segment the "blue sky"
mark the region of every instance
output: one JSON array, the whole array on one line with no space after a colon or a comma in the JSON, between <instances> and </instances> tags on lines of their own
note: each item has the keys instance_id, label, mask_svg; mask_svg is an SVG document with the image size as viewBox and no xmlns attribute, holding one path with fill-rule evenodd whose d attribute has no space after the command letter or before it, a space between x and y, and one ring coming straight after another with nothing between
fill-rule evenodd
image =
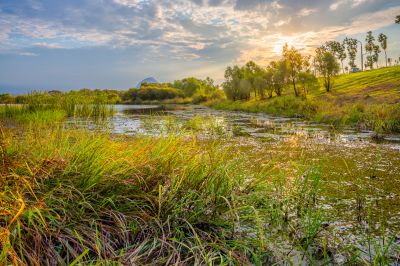
<instances>
[{"instance_id":1,"label":"blue sky","mask_svg":"<svg viewBox=\"0 0 400 266\"><path fill-rule=\"evenodd\" d=\"M134 86L142 79L152 76L161 81L171 81L189 76L203 78L209 76L218 82L222 81L226 66L253 60L262 65L278 57L282 45L287 42L308 53L327 40L342 40L346 35L364 40L366 31L372 30L376 36L381 31L389 36L389 57L400 57L400 25L394 25L394 17L400 13L400 0L173 0L0 0L0 91L11 90L18 92L34 89L79 89L84 87L125 89Z\"/></svg>"}]
</instances>

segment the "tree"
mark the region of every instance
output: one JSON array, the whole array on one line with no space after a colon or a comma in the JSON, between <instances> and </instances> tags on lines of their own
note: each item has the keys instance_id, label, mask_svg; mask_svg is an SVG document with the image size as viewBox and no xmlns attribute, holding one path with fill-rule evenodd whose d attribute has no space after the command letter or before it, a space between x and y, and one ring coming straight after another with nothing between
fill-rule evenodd
<instances>
[{"instance_id":1,"label":"tree","mask_svg":"<svg viewBox=\"0 0 400 266\"><path fill-rule=\"evenodd\" d=\"M344 41L347 47L347 50L349 58L349 64L350 68L352 68L356 67L355 61L357 53L358 46L357 48L357 46L358 40L351 38L346 38Z\"/></svg>"},{"instance_id":2,"label":"tree","mask_svg":"<svg viewBox=\"0 0 400 266\"><path fill-rule=\"evenodd\" d=\"M397 15L395 19L395 23L398 24L400 24L400 15Z\"/></svg>"},{"instance_id":3,"label":"tree","mask_svg":"<svg viewBox=\"0 0 400 266\"><path fill-rule=\"evenodd\" d=\"M333 86L334 82L334 77L336 77L339 72L340 67L335 56L324 47L321 47L316 49L316 53L315 60L317 70L319 73L323 78L324 83L324 87L325 87L327 92L330 92Z\"/></svg>"},{"instance_id":4,"label":"tree","mask_svg":"<svg viewBox=\"0 0 400 266\"><path fill-rule=\"evenodd\" d=\"M258 76L259 78L262 73L261 68L255 63L252 61L248 61L250 62L247 62L243 69L244 71L245 78L248 82L250 86L254 93L254 97L257 98L257 87L255 83Z\"/></svg>"},{"instance_id":5,"label":"tree","mask_svg":"<svg viewBox=\"0 0 400 266\"><path fill-rule=\"evenodd\" d=\"M255 88L258 92L259 95L261 99L265 99L265 92L267 92L268 96L269 99L273 96L272 79L272 74L269 70L260 69L260 72L256 75L254 84Z\"/></svg>"},{"instance_id":6,"label":"tree","mask_svg":"<svg viewBox=\"0 0 400 266\"><path fill-rule=\"evenodd\" d=\"M286 63L288 70L288 78L290 82L293 86L293 89L296 97L300 96L299 95L299 92L296 87L296 83L298 80L298 76L300 72L302 69L304 61L303 62L303 57L298 50L294 47L289 48L287 44L283 47L283 56L286 62Z\"/></svg>"},{"instance_id":7,"label":"tree","mask_svg":"<svg viewBox=\"0 0 400 266\"><path fill-rule=\"evenodd\" d=\"M287 71L286 62L285 60L282 60L278 61L272 61L269 66L268 68L271 70L272 74L272 82L274 89L275 92L277 96L281 96L284 88L286 84Z\"/></svg>"},{"instance_id":8,"label":"tree","mask_svg":"<svg viewBox=\"0 0 400 266\"><path fill-rule=\"evenodd\" d=\"M379 68L378 64L379 56L379 55L381 52L379 45L375 45L374 48L373 60L376 64L377 68Z\"/></svg>"},{"instance_id":9,"label":"tree","mask_svg":"<svg viewBox=\"0 0 400 266\"><path fill-rule=\"evenodd\" d=\"M306 97L309 91L315 90L319 88L320 86L318 79L311 71L303 71L299 73L299 81L302 88L303 95Z\"/></svg>"},{"instance_id":10,"label":"tree","mask_svg":"<svg viewBox=\"0 0 400 266\"><path fill-rule=\"evenodd\" d=\"M368 54L369 54L367 57L367 64L370 69L373 69L373 62L374 64L377 60L377 57L379 53L377 53L378 51L376 47L375 41L375 37L373 36L371 31L370 30L367 34L365 41L366 41L365 49ZM379 49L379 46L378 47Z\"/></svg>"},{"instance_id":11,"label":"tree","mask_svg":"<svg viewBox=\"0 0 400 266\"><path fill-rule=\"evenodd\" d=\"M342 71L344 74L344 67L343 62L346 58L347 57L346 53L345 49L346 51L345 42L341 43L337 41L329 41L325 43L325 45L330 52L341 62Z\"/></svg>"},{"instance_id":12,"label":"tree","mask_svg":"<svg viewBox=\"0 0 400 266\"><path fill-rule=\"evenodd\" d=\"M246 80L245 75L243 68L236 66L233 67L228 67L225 72L225 81L223 84L223 88L227 98L234 101L239 100L246 100L250 99L250 83Z\"/></svg>"},{"instance_id":13,"label":"tree","mask_svg":"<svg viewBox=\"0 0 400 266\"><path fill-rule=\"evenodd\" d=\"M385 34L381 33L378 37L378 41L385 54L385 58L386 68L388 65L388 61L387 54L386 49L387 51L387 36Z\"/></svg>"}]
</instances>

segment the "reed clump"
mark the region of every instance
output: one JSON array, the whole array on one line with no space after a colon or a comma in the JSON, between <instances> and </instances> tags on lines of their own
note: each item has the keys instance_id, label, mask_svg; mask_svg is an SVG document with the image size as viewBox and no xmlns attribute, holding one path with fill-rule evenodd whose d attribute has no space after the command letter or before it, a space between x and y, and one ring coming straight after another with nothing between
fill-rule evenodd
<instances>
[{"instance_id":1,"label":"reed clump","mask_svg":"<svg viewBox=\"0 0 400 266\"><path fill-rule=\"evenodd\" d=\"M106 100L101 97L78 97L74 95L62 94L57 94L53 95L46 93L33 93L24 97L22 104L0 105L0 118L7 119L22 123L31 122L34 124L41 123L50 123L63 120L67 117L80 118L88 118L103 119L114 114L114 108L112 105L108 105Z\"/></svg>"},{"instance_id":2,"label":"reed clump","mask_svg":"<svg viewBox=\"0 0 400 266\"><path fill-rule=\"evenodd\" d=\"M289 185L290 189L277 191L273 188L288 181L277 179L271 183L266 181L266 173L261 170L253 173L245 167L246 158L239 154L235 155L235 146L230 147L219 141L198 141L172 135L161 137L112 138L108 135L81 130L65 129L59 126L36 127L32 128L27 127L17 132L12 129L2 129L0 161L1 193L0 197L1 263L42 265L95 264L206 264L263 264L281 260L279 253L272 247L277 236L293 234L292 230L296 227L296 248L301 246L307 254L311 254L320 228L321 218L314 201L317 194L318 176L316 171L306 172Z\"/></svg>"}]
</instances>

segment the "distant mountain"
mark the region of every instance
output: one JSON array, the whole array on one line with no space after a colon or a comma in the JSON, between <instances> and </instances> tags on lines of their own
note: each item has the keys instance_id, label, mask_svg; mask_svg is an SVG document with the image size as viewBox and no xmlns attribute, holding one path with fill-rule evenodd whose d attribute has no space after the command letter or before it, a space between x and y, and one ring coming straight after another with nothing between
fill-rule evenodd
<instances>
[{"instance_id":1,"label":"distant mountain","mask_svg":"<svg viewBox=\"0 0 400 266\"><path fill-rule=\"evenodd\" d=\"M137 84L136 88L140 88L143 83L156 84L160 83L155 79L156 78L150 77L148 78L147 78L143 80Z\"/></svg>"}]
</instances>

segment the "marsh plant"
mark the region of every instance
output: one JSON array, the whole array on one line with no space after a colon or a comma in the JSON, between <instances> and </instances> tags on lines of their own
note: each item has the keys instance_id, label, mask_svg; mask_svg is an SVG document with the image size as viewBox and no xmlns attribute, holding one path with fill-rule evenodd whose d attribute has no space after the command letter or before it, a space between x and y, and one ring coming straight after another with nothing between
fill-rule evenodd
<instances>
[{"instance_id":1,"label":"marsh plant","mask_svg":"<svg viewBox=\"0 0 400 266\"><path fill-rule=\"evenodd\" d=\"M58 127L38 127L34 129L27 127L22 133L2 128L0 161L1 165L1 249L0 259L3 263L22 264L94 264L125 263L155 264L264 264L280 259L280 254L270 247L279 245L278 239L286 235L286 240L308 260L314 256L313 250L320 228L322 218L317 206L319 174L317 170L306 171L292 182L282 176L272 183L267 182L267 174L261 167L257 173L251 172L245 167L246 158L236 153L234 147L227 147L217 140L200 142L174 136L146 137L118 140L104 134Z\"/></svg>"},{"instance_id":2,"label":"marsh plant","mask_svg":"<svg viewBox=\"0 0 400 266\"><path fill-rule=\"evenodd\" d=\"M105 99L99 98L91 98L77 97L65 95L51 95L44 93L33 93L24 97L23 104L15 105L6 105L0 106L0 117L2 118L24 123L31 122L34 124L39 123L50 123L54 121L60 121L68 117L77 118L88 118L103 119L114 114L114 107L106 103Z\"/></svg>"}]
</instances>

